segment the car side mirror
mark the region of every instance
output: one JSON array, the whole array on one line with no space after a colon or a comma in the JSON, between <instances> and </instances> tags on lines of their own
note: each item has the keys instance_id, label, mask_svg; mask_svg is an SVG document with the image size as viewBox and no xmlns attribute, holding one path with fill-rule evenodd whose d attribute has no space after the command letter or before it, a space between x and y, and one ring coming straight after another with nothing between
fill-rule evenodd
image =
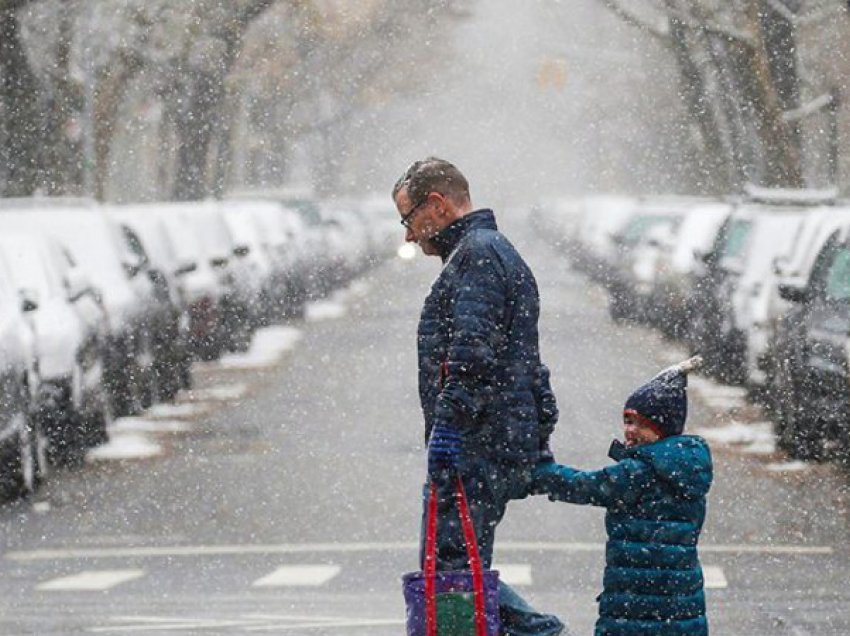
<instances>
[{"instance_id":1,"label":"car side mirror","mask_svg":"<svg viewBox=\"0 0 850 636\"><path fill-rule=\"evenodd\" d=\"M795 303L805 303L810 299L812 295L808 287L801 287L796 285L781 283L778 288L780 297L785 300Z\"/></svg>"},{"instance_id":2,"label":"car side mirror","mask_svg":"<svg viewBox=\"0 0 850 636\"><path fill-rule=\"evenodd\" d=\"M157 269L150 269L148 272L148 276L153 285L154 295L157 300L161 302L168 302L170 299L170 287L167 279L163 273Z\"/></svg>"},{"instance_id":3,"label":"car side mirror","mask_svg":"<svg viewBox=\"0 0 850 636\"><path fill-rule=\"evenodd\" d=\"M783 256L779 256L774 259L772 264L774 273L780 276L784 274L789 265L788 259Z\"/></svg>"},{"instance_id":4,"label":"car side mirror","mask_svg":"<svg viewBox=\"0 0 850 636\"><path fill-rule=\"evenodd\" d=\"M175 271L175 275L179 275L178 276L190 273L196 271L198 266L196 262L186 262L178 267Z\"/></svg>"},{"instance_id":5,"label":"car side mirror","mask_svg":"<svg viewBox=\"0 0 850 636\"><path fill-rule=\"evenodd\" d=\"M131 279L136 277L140 272L142 268L142 262L134 263L123 262L122 266L127 277Z\"/></svg>"},{"instance_id":6,"label":"car side mirror","mask_svg":"<svg viewBox=\"0 0 850 636\"><path fill-rule=\"evenodd\" d=\"M35 290L28 288L22 288L19 290L19 294L21 301L21 310L26 313L31 312L37 309L39 305L38 300L38 295Z\"/></svg>"},{"instance_id":7,"label":"car side mirror","mask_svg":"<svg viewBox=\"0 0 850 636\"><path fill-rule=\"evenodd\" d=\"M250 252L250 246L246 245L238 245L233 250L233 254L238 257L243 257L247 256Z\"/></svg>"}]
</instances>

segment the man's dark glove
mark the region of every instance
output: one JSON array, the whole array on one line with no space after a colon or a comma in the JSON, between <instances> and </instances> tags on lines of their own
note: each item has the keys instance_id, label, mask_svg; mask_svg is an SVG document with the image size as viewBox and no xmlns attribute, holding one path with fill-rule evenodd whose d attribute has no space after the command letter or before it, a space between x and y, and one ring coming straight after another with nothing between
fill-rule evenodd
<instances>
[{"instance_id":1,"label":"man's dark glove","mask_svg":"<svg viewBox=\"0 0 850 636\"><path fill-rule=\"evenodd\" d=\"M430 477L434 478L444 471L456 472L463 454L462 439L461 433L455 428L448 425L437 423L432 430L428 447L428 472Z\"/></svg>"},{"instance_id":2,"label":"man's dark glove","mask_svg":"<svg viewBox=\"0 0 850 636\"><path fill-rule=\"evenodd\" d=\"M553 454L549 445L549 441L547 440L544 442L542 442L540 447L538 463L554 463L555 459Z\"/></svg>"}]
</instances>

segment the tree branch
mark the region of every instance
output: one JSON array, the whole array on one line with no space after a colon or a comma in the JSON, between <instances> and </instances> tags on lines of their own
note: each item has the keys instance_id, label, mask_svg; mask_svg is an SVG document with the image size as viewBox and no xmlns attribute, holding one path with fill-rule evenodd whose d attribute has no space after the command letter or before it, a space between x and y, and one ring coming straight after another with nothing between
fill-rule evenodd
<instances>
[{"instance_id":1,"label":"tree branch","mask_svg":"<svg viewBox=\"0 0 850 636\"><path fill-rule=\"evenodd\" d=\"M617 0L602 0L603 4L618 17L628 24L637 28L669 45L670 41L670 32L669 25L666 20L659 20L657 24L652 24L643 20L622 7Z\"/></svg>"},{"instance_id":2,"label":"tree branch","mask_svg":"<svg viewBox=\"0 0 850 636\"><path fill-rule=\"evenodd\" d=\"M819 7L812 9L804 16L792 11L784 4L778 0L766 0L767 5L789 22L793 27L801 27L819 23L833 16L835 13L847 11L847 5L843 2L831 4L832 6Z\"/></svg>"}]
</instances>

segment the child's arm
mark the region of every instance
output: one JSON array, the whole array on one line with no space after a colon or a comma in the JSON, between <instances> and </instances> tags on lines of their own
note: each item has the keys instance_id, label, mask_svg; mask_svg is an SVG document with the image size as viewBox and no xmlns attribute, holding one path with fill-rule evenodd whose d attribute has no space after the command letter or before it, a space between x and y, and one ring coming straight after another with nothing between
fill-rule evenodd
<instances>
[{"instance_id":1,"label":"child's arm","mask_svg":"<svg viewBox=\"0 0 850 636\"><path fill-rule=\"evenodd\" d=\"M551 500L608 507L620 502L629 502L637 499L641 491L654 477L653 471L645 462L629 458L597 471L580 471L570 467L553 463L542 463L535 468L532 486L532 494L548 494Z\"/></svg>"}]
</instances>

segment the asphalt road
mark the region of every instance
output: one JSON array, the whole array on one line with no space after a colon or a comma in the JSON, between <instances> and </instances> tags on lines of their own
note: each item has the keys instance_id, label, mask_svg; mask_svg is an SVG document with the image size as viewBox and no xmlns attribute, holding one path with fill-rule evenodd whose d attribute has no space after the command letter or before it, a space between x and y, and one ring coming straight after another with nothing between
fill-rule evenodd
<instances>
[{"instance_id":1,"label":"asphalt road","mask_svg":"<svg viewBox=\"0 0 850 636\"><path fill-rule=\"evenodd\" d=\"M148 458L94 459L82 468L54 475L37 497L1 510L0 634L250 633L393 635L404 633L400 574L416 568L420 489L424 471L421 418L416 397L414 337L419 308L439 263L421 256L410 260L394 259L367 274L345 295L312 308L311 320L284 330L271 330L250 357L199 366L197 390L181 396L179 408L160 409L122 425L114 437ZM829 466L794 466L768 447L743 442L740 436L712 444L717 470L701 552L709 581L709 612L713 634L849 634L847 479ZM685 353L643 328L613 325L607 318L604 295L568 269L567 260L526 226L519 211L498 214L537 274L542 293L542 347L563 412L553 443L558 460L586 467L602 466L610 439L618 433L622 403L634 387ZM496 563L537 608L561 614L577 634L591 634L601 582L604 534L602 511L551 503L542 498L513 503L497 537ZM693 387L689 428L723 433L737 420L745 431L759 431L759 415L734 392L701 380ZM272 348L295 334L301 338L276 359Z\"/></svg>"}]
</instances>

